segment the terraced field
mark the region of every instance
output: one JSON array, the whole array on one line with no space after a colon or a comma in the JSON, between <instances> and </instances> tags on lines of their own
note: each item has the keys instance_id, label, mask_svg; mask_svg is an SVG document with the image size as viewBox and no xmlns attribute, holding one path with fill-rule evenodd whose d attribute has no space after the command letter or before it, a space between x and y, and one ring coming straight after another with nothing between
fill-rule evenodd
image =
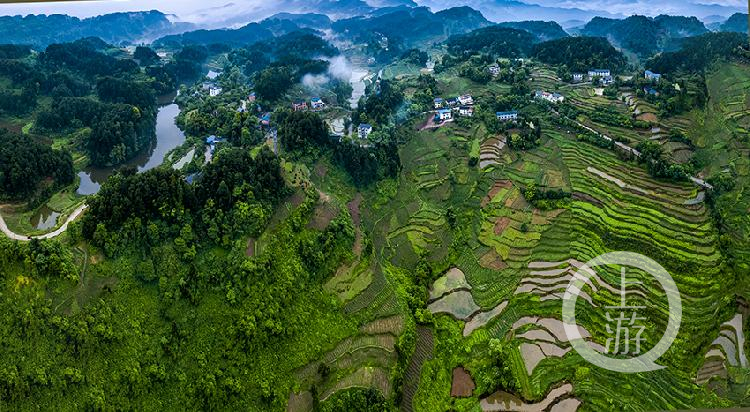
<instances>
[{"instance_id":1,"label":"terraced field","mask_svg":"<svg viewBox=\"0 0 750 412\"><path fill-rule=\"evenodd\" d=\"M597 123L584 114L578 120L596 130L634 145L645 139L659 141L671 156L693 156L683 145L668 142L665 136L672 129L687 131L700 150L713 152L705 172L709 175L729 168L739 183L720 204L728 220L726 232L718 231L709 208L710 192L689 182L676 183L653 179L641 165L620 159L616 153L580 141L545 117L541 145L526 151L511 150L482 126L462 127L455 123L439 129L417 132L400 150L404 167L399 178L364 194L361 231L370 235L374 251L372 260L362 259L349 273L349 279L335 289L347 312L359 320L360 332L340 342L318 362L329 365L332 378L320 379L316 363L300 371L301 391L315 383L321 398L346 387L367 386L391 395L394 388L381 377L396 366L394 331L414 327L414 319L422 319L413 338L414 354L405 359L400 408L406 411L494 411L659 410L727 405L724 395L743 400L746 387L746 310L739 308L732 266L750 269L750 220L747 215L750 150L745 139L727 137L745 135L750 127L750 70L743 66L729 65L708 76L709 90L727 90L726 97L714 100L708 110L665 119L656 116L656 108L621 90L623 99L608 100L586 85L561 85L551 70L538 67L532 73L534 87L560 91L586 114L609 106L624 116L638 115L655 124L653 131L619 128ZM675 343L657 362L666 368L633 376L595 368L574 351L561 323L561 307L564 291L585 262L608 251L639 251L661 264L672 276L682 297L682 323ZM616 352L611 330L610 309L621 302L621 271L598 267L583 287L576 305L580 334L596 352ZM641 354L659 342L669 319L668 306L659 282L637 269L627 272L627 280L640 282L628 286L627 303L642 307L637 314L645 319ZM406 309L405 301L415 297L394 279L427 262L433 269L422 307ZM541 202L528 202L526 192L531 185L540 190L562 190L571 197L549 209ZM477 384L470 397L451 394L453 371L461 367ZM485 383L499 368L510 371L513 382L507 391ZM462 79L442 86L454 89L471 84ZM725 247L734 247L735 259L726 260ZM302 394L295 402L310 403Z\"/></svg>"}]
</instances>

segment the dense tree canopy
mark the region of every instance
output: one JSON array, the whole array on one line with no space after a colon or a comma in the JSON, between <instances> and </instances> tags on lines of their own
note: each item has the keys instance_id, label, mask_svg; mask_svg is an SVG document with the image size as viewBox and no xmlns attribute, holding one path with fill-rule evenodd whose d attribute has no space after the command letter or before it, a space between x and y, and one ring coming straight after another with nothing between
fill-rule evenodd
<instances>
[{"instance_id":1,"label":"dense tree canopy","mask_svg":"<svg viewBox=\"0 0 750 412\"><path fill-rule=\"evenodd\" d=\"M448 39L447 43L449 52L456 56L469 55L483 53L489 54L494 57L516 58L525 56L530 52L536 37L527 31L498 26L492 26L475 30L466 34L454 36Z\"/></svg>"},{"instance_id":2,"label":"dense tree canopy","mask_svg":"<svg viewBox=\"0 0 750 412\"><path fill-rule=\"evenodd\" d=\"M55 185L66 185L72 183L75 177L72 160L69 153L54 150L31 137L23 136L0 129L0 197L4 198L17 199L28 197L34 193L45 179L52 178Z\"/></svg>"},{"instance_id":3,"label":"dense tree canopy","mask_svg":"<svg viewBox=\"0 0 750 412\"><path fill-rule=\"evenodd\" d=\"M573 72L585 72L593 68L602 68L617 72L623 69L627 63L623 54L614 48L605 38L593 37L568 37L541 43L534 46L533 55L544 63L555 65L565 65Z\"/></svg>"}]
</instances>

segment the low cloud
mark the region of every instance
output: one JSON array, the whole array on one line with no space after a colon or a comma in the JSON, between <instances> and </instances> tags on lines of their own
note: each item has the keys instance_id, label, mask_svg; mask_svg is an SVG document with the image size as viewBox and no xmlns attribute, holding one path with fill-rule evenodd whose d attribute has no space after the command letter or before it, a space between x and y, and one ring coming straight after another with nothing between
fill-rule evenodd
<instances>
[{"instance_id":1,"label":"low cloud","mask_svg":"<svg viewBox=\"0 0 750 412\"><path fill-rule=\"evenodd\" d=\"M346 57L340 55L332 58L325 58L329 63L328 71L324 74L307 74L302 78L301 83L306 87L313 90L319 89L334 79L337 80L348 81L351 79L353 70Z\"/></svg>"}]
</instances>

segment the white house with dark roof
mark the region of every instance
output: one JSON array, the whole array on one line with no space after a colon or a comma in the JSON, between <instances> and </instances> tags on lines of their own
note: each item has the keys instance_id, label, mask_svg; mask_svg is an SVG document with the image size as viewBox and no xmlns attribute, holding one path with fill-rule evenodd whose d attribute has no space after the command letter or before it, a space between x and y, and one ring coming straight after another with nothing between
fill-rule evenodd
<instances>
[{"instance_id":1,"label":"white house with dark roof","mask_svg":"<svg viewBox=\"0 0 750 412\"><path fill-rule=\"evenodd\" d=\"M462 117L473 117L474 111L473 107L471 106L461 106L459 109L459 115Z\"/></svg>"},{"instance_id":2,"label":"white house with dark roof","mask_svg":"<svg viewBox=\"0 0 750 412\"><path fill-rule=\"evenodd\" d=\"M578 83L580 83L584 81L584 74L580 73L573 73L572 76L573 82Z\"/></svg>"},{"instance_id":3,"label":"white house with dark roof","mask_svg":"<svg viewBox=\"0 0 750 412\"><path fill-rule=\"evenodd\" d=\"M468 95L463 95L458 98L458 102L459 101L461 105L468 106L473 105L474 101L472 96L467 94Z\"/></svg>"},{"instance_id":4,"label":"white house with dark roof","mask_svg":"<svg viewBox=\"0 0 750 412\"><path fill-rule=\"evenodd\" d=\"M434 99L434 107L435 109L439 109L443 107L445 103L444 99L440 97L438 97Z\"/></svg>"},{"instance_id":5,"label":"white house with dark roof","mask_svg":"<svg viewBox=\"0 0 750 412\"><path fill-rule=\"evenodd\" d=\"M534 94L536 99L544 100L554 104L560 103L565 100L564 96L558 93L551 93L543 91L538 91Z\"/></svg>"},{"instance_id":6,"label":"white house with dark roof","mask_svg":"<svg viewBox=\"0 0 750 412\"><path fill-rule=\"evenodd\" d=\"M518 117L518 112L516 111L507 111L503 112L496 112L496 118L501 121L516 121Z\"/></svg>"},{"instance_id":7,"label":"white house with dark roof","mask_svg":"<svg viewBox=\"0 0 750 412\"><path fill-rule=\"evenodd\" d=\"M590 79L597 77L601 78L610 77L611 73L609 69L592 69L588 71L589 80Z\"/></svg>"}]
</instances>

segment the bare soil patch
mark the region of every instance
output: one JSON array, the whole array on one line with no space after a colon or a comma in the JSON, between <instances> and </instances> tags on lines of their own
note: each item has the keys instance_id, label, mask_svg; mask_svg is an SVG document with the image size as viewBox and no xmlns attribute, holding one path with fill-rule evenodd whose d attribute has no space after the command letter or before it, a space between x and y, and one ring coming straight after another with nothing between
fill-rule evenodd
<instances>
[{"instance_id":1,"label":"bare soil patch","mask_svg":"<svg viewBox=\"0 0 750 412\"><path fill-rule=\"evenodd\" d=\"M637 117L637 120L650 122L653 123L657 123L658 119L656 115L652 113L643 113Z\"/></svg>"},{"instance_id":2,"label":"bare soil patch","mask_svg":"<svg viewBox=\"0 0 750 412\"><path fill-rule=\"evenodd\" d=\"M502 217L497 219L494 227L494 231L495 235L500 235L506 230L509 225L511 221L508 217Z\"/></svg>"},{"instance_id":3,"label":"bare soil patch","mask_svg":"<svg viewBox=\"0 0 750 412\"><path fill-rule=\"evenodd\" d=\"M512 187L512 182L508 180L499 180L501 181L496 181L492 187L489 191L486 197L481 201L481 207L486 207L497 194L503 189L508 189Z\"/></svg>"},{"instance_id":4,"label":"bare soil patch","mask_svg":"<svg viewBox=\"0 0 750 412\"><path fill-rule=\"evenodd\" d=\"M451 390L451 397L471 397L476 386L471 376L465 368L461 367L456 367L453 371L453 376Z\"/></svg>"},{"instance_id":5,"label":"bare soil patch","mask_svg":"<svg viewBox=\"0 0 750 412\"><path fill-rule=\"evenodd\" d=\"M507 268L508 266L497 253L494 249L492 249L481 257L479 261L480 266L488 269L497 270L502 270Z\"/></svg>"}]
</instances>

